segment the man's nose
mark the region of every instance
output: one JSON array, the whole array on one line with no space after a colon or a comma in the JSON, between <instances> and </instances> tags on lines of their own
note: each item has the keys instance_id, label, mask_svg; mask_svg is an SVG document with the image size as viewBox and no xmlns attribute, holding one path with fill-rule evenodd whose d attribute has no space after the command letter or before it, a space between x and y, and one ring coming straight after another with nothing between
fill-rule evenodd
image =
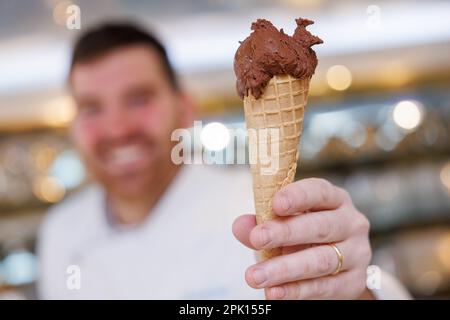
<instances>
[{"instance_id":1,"label":"man's nose","mask_svg":"<svg viewBox=\"0 0 450 320\"><path fill-rule=\"evenodd\" d=\"M133 124L129 114L123 108L119 107L114 107L109 110L106 123L106 130L108 134L108 138L116 140L125 139L132 134L135 127Z\"/></svg>"}]
</instances>

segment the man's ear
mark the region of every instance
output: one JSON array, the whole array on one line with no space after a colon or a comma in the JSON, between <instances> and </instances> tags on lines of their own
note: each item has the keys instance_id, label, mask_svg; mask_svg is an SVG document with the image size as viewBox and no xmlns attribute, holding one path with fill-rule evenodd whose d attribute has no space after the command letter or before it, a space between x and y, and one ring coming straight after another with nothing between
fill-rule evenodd
<instances>
[{"instance_id":1,"label":"man's ear","mask_svg":"<svg viewBox=\"0 0 450 320\"><path fill-rule=\"evenodd\" d=\"M182 90L179 94L180 103L181 121L181 126L187 128L193 126L193 122L195 118L196 114L196 107L192 97L186 92Z\"/></svg>"}]
</instances>

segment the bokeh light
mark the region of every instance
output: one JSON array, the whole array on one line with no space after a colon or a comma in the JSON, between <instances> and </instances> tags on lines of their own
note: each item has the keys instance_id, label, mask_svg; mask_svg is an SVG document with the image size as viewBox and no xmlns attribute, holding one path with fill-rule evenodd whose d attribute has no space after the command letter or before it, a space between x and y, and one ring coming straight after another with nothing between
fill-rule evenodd
<instances>
[{"instance_id":1,"label":"bokeh light","mask_svg":"<svg viewBox=\"0 0 450 320\"><path fill-rule=\"evenodd\" d=\"M49 5L54 5L53 10L53 19L55 23L61 26L65 26L68 15L67 12L67 8L71 5L73 5L73 2L68 0L63 0L53 4L54 3L49 3Z\"/></svg>"},{"instance_id":2,"label":"bokeh light","mask_svg":"<svg viewBox=\"0 0 450 320\"><path fill-rule=\"evenodd\" d=\"M59 180L54 177L44 177L39 179L35 182L34 189L34 193L37 198L42 201L50 203L55 203L59 201L64 197L65 193L65 188Z\"/></svg>"},{"instance_id":3,"label":"bokeh light","mask_svg":"<svg viewBox=\"0 0 450 320\"><path fill-rule=\"evenodd\" d=\"M49 169L49 174L53 177L57 178L60 183L67 189L72 189L78 187L82 183L86 176L84 167L76 153L72 150L66 150L59 154Z\"/></svg>"},{"instance_id":4,"label":"bokeh light","mask_svg":"<svg viewBox=\"0 0 450 320\"><path fill-rule=\"evenodd\" d=\"M4 260L2 264L2 272L5 278L5 282L11 285L20 285L32 282L36 276L37 266L36 257L31 253L25 250L18 250L10 253Z\"/></svg>"},{"instance_id":5,"label":"bokeh light","mask_svg":"<svg viewBox=\"0 0 450 320\"><path fill-rule=\"evenodd\" d=\"M394 107L392 115L395 123L401 128L407 130L412 130L418 127L422 121L423 116L423 112L422 108L420 104L414 101L401 101Z\"/></svg>"},{"instance_id":6,"label":"bokeh light","mask_svg":"<svg viewBox=\"0 0 450 320\"><path fill-rule=\"evenodd\" d=\"M203 145L206 148L213 151L219 151L227 147L230 140L230 134L226 126L221 123L217 122L213 122L206 125L202 130L200 138Z\"/></svg>"},{"instance_id":7,"label":"bokeh light","mask_svg":"<svg viewBox=\"0 0 450 320\"><path fill-rule=\"evenodd\" d=\"M339 91L343 91L347 89L351 86L352 82L352 75L350 71L346 66L342 65L333 65L335 66L330 67L327 72L326 77L328 85L333 89Z\"/></svg>"},{"instance_id":8,"label":"bokeh light","mask_svg":"<svg viewBox=\"0 0 450 320\"><path fill-rule=\"evenodd\" d=\"M35 166L38 170L43 171L47 170L50 165L55 158L57 154L56 150L53 148L49 146L44 146L37 148L36 146L33 156L33 161Z\"/></svg>"},{"instance_id":9,"label":"bokeh light","mask_svg":"<svg viewBox=\"0 0 450 320\"><path fill-rule=\"evenodd\" d=\"M76 114L76 107L73 100L68 96L61 96L50 101L45 104L43 108L43 116L44 120L48 125L58 127L66 126L68 124L73 120Z\"/></svg>"},{"instance_id":10,"label":"bokeh light","mask_svg":"<svg viewBox=\"0 0 450 320\"><path fill-rule=\"evenodd\" d=\"M437 255L440 261L449 273L450 273L450 234L445 234L439 241L437 245Z\"/></svg>"},{"instance_id":11,"label":"bokeh light","mask_svg":"<svg viewBox=\"0 0 450 320\"><path fill-rule=\"evenodd\" d=\"M446 189L450 192L450 162L447 162L442 168L440 174L440 178L441 182Z\"/></svg>"}]
</instances>

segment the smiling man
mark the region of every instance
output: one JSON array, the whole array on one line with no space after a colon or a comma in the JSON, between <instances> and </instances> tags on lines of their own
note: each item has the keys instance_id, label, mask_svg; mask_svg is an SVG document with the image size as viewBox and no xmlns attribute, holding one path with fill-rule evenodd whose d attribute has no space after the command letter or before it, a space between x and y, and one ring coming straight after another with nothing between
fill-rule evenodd
<instances>
[{"instance_id":1,"label":"smiling man","mask_svg":"<svg viewBox=\"0 0 450 320\"><path fill-rule=\"evenodd\" d=\"M247 169L193 165L175 166L170 157L174 142L170 138L173 130L190 126L194 118L194 105L180 86L162 45L151 35L139 28L126 24L107 24L91 30L84 34L75 45L69 77L70 89L79 110L70 130L73 140L95 183L52 208L43 225L39 240L40 271L39 290L41 297L50 299L69 298L103 299L107 298L184 299L208 298L235 299L263 298L263 288L267 297L273 299L306 299L329 298L354 299L362 297L373 297L365 287L366 270L372 255L368 238L369 222L355 207L345 191L322 179L300 180L282 189L273 200L274 210L281 218L256 227L254 215L244 215L236 219L237 215L253 211L253 200L250 174ZM250 249L283 247L283 255L260 263L255 263L253 251L239 244L232 236L232 224L235 237ZM385 282L385 292L390 286Z\"/></svg>"},{"instance_id":2,"label":"smiling man","mask_svg":"<svg viewBox=\"0 0 450 320\"><path fill-rule=\"evenodd\" d=\"M170 159L172 144L170 137L175 128L190 126L193 108L186 95L180 90L163 48L155 41L140 34L124 38L120 37L121 27L109 27L110 38L96 39L101 33L86 36L74 51L70 80L71 89L78 107L78 114L72 128L74 142L82 155L89 170L106 190L109 197L110 207L114 209L114 216L120 223L131 224L140 222L148 213L175 175L178 169ZM123 37L127 36L124 31Z\"/></svg>"}]
</instances>

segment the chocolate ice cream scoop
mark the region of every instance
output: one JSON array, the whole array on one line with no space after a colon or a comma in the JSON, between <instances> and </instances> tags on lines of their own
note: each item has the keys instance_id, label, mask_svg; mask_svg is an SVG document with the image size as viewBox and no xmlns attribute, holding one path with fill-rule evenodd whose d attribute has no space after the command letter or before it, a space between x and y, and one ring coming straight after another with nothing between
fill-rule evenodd
<instances>
[{"instance_id":1,"label":"chocolate ice cream scoop","mask_svg":"<svg viewBox=\"0 0 450 320\"><path fill-rule=\"evenodd\" d=\"M253 23L251 29L254 31L242 42L235 55L234 62L234 70L237 77L237 91L242 99L250 93L256 98L260 97L264 88L274 75L290 75L296 78L310 78L314 73L317 63L317 58L315 53L311 48L312 45L323 43L323 41L306 30L306 26L313 24L313 21L300 18L296 19L297 27L292 37L284 33L283 29L279 30L273 26L271 22L264 19L259 19Z\"/></svg>"}]
</instances>

